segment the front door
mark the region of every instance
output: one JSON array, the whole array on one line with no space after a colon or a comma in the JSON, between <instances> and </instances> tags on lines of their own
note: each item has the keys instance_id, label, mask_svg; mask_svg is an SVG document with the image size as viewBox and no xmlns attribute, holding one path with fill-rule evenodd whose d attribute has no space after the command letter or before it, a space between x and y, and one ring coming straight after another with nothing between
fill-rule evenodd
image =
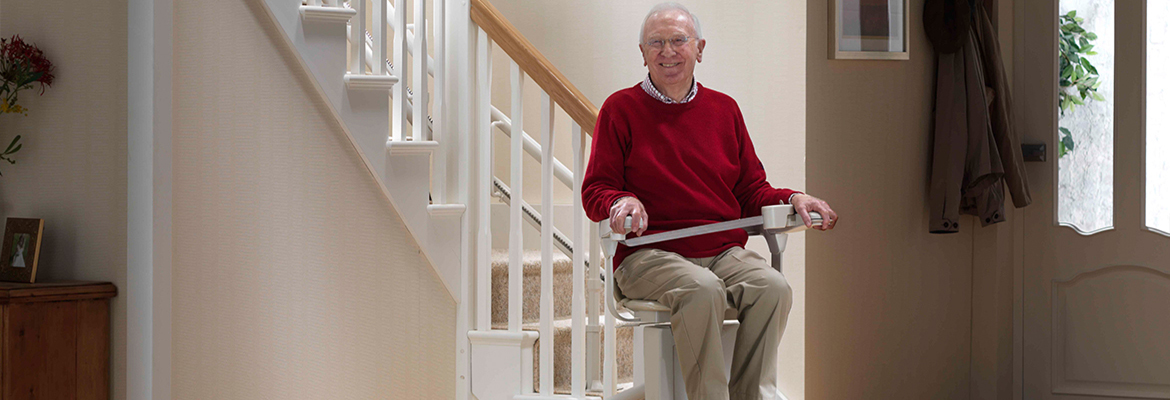
<instances>
[{"instance_id":1,"label":"front door","mask_svg":"<svg viewBox=\"0 0 1170 400\"><path fill-rule=\"evenodd\" d=\"M1047 162L1027 164L1034 203L1025 209L1022 288L1022 369L1023 399L1061 399L1170 398L1170 235L1170 101L1170 58L1170 0L1014 0L1014 75L1018 132L1024 143L1047 143Z\"/></svg>"}]
</instances>

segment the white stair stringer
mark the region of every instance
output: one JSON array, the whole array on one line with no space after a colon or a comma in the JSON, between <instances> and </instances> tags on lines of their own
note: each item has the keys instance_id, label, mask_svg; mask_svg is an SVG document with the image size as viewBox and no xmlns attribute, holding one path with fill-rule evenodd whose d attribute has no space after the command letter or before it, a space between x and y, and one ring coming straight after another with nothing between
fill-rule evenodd
<instances>
[{"instance_id":1,"label":"white stair stringer","mask_svg":"<svg viewBox=\"0 0 1170 400\"><path fill-rule=\"evenodd\" d=\"M369 90L370 85L360 88L347 87L346 77L347 73L346 58L348 48L347 25L341 16L349 11L326 12L329 18L301 17L322 14L316 7L280 0L264 0L262 7L279 28L300 64L309 74L311 81L355 147L363 161L421 249L423 255L454 301L461 302L460 275L462 246L460 232L463 213L461 205L452 205L432 211L427 198L430 186L430 156L436 145L432 142L413 143L404 148L388 145L390 99L385 90ZM374 84L386 85L398 77L360 78L379 82ZM388 173L394 173L394 180L388 180ZM395 153L394 161L388 156Z\"/></svg>"},{"instance_id":2,"label":"white stair stringer","mask_svg":"<svg viewBox=\"0 0 1170 400\"><path fill-rule=\"evenodd\" d=\"M462 205L432 205L429 198L433 155L438 149L438 143L433 141L387 141L385 145L386 160L383 183L393 195L396 206L403 210L411 210L402 214L404 222L419 240L420 246L434 264L439 277L447 287L458 290L460 279L460 252L451 249L462 249L460 232L462 217L466 207Z\"/></svg>"}]
</instances>

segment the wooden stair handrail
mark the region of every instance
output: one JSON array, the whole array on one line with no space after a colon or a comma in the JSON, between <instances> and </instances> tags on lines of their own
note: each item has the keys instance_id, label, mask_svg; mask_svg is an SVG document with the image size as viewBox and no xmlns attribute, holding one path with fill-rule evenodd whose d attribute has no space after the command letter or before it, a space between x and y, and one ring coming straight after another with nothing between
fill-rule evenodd
<instances>
[{"instance_id":1,"label":"wooden stair handrail","mask_svg":"<svg viewBox=\"0 0 1170 400\"><path fill-rule=\"evenodd\" d=\"M519 65L520 69L532 78L582 129L587 134L593 134L599 110L493 6L486 0L471 0L471 19L482 29Z\"/></svg>"}]
</instances>

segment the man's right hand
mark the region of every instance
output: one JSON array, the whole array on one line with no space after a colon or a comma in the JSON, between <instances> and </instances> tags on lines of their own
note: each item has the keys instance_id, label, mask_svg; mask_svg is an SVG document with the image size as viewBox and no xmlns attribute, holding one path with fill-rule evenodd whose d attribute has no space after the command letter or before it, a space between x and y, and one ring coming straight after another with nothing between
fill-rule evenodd
<instances>
[{"instance_id":1,"label":"man's right hand","mask_svg":"<svg viewBox=\"0 0 1170 400\"><path fill-rule=\"evenodd\" d=\"M647 228L648 224L648 216L642 203L636 197L625 197L618 200L611 208L609 214L610 226L613 232L621 234L634 233L639 236L643 234ZM627 215L633 217L631 229L627 230L623 225Z\"/></svg>"}]
</instances>

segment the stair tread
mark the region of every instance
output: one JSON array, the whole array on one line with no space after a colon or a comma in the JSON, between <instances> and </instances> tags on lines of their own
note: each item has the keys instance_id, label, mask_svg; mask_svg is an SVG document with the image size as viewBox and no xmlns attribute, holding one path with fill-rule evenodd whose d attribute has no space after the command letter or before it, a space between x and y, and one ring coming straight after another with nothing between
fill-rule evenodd
<instances>
[{"instance_id":1,"label":"stair tread","mask_svg":"<svg viewBox=\"0 0 1170 400\"><path fill-rule=\"evenodd\" d=\"M535 274L541 272L542 255L540 250L525 250L522 256L522 260L523 270L525 274ZM493 272L507 271L509 266L510 258L509 251L493 249L491 256L492 263L491 264ZM572 273L572 260L567 256L558 252L553 252L553 262L554 274L568 273Z\"/></svg>"}]
</instances>

